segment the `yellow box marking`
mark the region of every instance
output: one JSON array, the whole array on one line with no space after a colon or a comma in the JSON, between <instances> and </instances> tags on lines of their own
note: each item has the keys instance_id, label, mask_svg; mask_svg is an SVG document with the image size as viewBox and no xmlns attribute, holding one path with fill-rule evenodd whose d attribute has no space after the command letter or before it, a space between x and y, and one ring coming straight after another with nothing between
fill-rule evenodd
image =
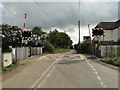
<instances>
[{"instance_id":1,"label":"yellow box marking","mask_svg":"<svg viewBox=\"0 0 120 90\"><path fill-rule=\"evenodd\" d=\"M83 60L84 59L83 55L80 55L81 59Z\"/></svg>"}]
</instances>

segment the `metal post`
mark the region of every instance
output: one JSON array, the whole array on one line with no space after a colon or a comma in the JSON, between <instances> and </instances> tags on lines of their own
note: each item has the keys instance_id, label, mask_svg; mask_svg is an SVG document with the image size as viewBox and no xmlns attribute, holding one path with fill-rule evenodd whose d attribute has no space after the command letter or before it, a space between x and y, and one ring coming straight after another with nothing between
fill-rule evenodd
<instances>
[{"instance_id":1,"label":"metal post","mask_svg":"<svg viewBox=\"0 0 120 90\"><path fill-rule=\"evenodd\" d=\"M90 29L90 24L88 24L89 33L91 42L92 45L92 41Z\"/></svg>"},{"instance_id":2,"label":"metal post","mask_svg":"<svg viewBox=\"0 0 120 90\"><path fill-rule=\"evenodd\" d=\"M79 40L78 44L80 44L80 0L79 1L79 15L78 26L78 30L79 36Z\"/></svg>"},{"instance_id":3,"label":"metal post","mask_svg":"<svg viewBox=\"0 0 120 90\"><path fill-rule=\"evenodd\" d=\"M78 20L78 26L79 38L79 42L78 42L80 45L80 20Z\"/></svg>"}]
</instances>

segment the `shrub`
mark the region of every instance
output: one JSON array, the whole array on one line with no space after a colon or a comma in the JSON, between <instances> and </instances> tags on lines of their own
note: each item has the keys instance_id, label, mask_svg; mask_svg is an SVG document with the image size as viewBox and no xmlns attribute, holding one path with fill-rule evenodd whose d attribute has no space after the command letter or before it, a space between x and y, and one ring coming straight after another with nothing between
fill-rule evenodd
<instances>
[{"instance_id":1,"label":"shrub","mask_svg":"<svg viewBox=\"0 0 120 90\"><path fill-rule=\"evenodd\" d=\"M13 59L13 60L12 64L16 65L20 64L19 63L17 59Z\"/></svg>"},{"instance_id":2,"label":"shrub","mask_svg":"<svg viewBox=\"0 0 120 90\"><path fill-rule=\"evenodd\" d=\"M81 53L90 54L91 53L90 44L88 43L84 43L86 42L83 43L79 45L77 45L76 49L77 53Z\"/></svg>"},{"instance_id":3,"label":"shrub","mask_svg":"<svg viewBox=\"0 0 120 90\"><path fill-rule=\"evenodd\" d=\"M55 48L54 47L50 42L46 41L44 44L44 49L43 49L45 53L54 53L55 52Z\"/></svg>"},{"instance_id":4,"label":"shrub","mask_svg":"<svg viewBox=\"0 0 120 90\"><path fill-rule=\"evenodd\" d=\"M3 67L2 70L3 71L5 72L10 71L16 67L16 65L12 64L6 67Z\"/></svg>"},{"instance_id":5,"label":"shrub","mask_svg":"<svg viewBox=\"0 0 120 90\"><path fill-rule=\"evenodd\" d=\"M114 64L114 61L110 59L106 61L108 62L106 63L110 64Z\"/></svg>"}]
</instances>

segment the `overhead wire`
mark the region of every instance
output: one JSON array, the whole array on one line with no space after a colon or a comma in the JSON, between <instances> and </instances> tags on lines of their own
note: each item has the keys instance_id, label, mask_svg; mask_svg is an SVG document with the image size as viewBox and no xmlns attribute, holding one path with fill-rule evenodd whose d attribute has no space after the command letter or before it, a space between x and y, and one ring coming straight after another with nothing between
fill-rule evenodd
<instances>
[{"instance_id":1,"label":"overhead wire","mask_svg":"<svg viewBox=\"0 0 120 90\"><path fill-rule=\"evenodd\" d=\"M33 0L35 3L43 12L48 18L51 23L52 21L54 20L52 19L51 18L45 10L45 9L42 8L39 3L35 0ZM52 23L51 24L55 27L56 25Z\"/></svg>"}]
</instances>

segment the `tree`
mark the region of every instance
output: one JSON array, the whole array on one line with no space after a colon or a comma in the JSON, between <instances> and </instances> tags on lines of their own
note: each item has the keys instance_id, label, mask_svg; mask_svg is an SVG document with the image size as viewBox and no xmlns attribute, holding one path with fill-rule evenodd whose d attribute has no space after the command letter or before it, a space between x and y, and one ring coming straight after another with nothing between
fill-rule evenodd
<instances>
[{"instance_id":1,"label":"tree","mask_svg":"<svg viewBox=\"0 0 120 90\"><path fill-rule=\"evenodd\" d=\"M76 43L75 48L78 54L79 53L90 54L91 52L91 44L89 43L84 42L80 44L77 44Z\"/></svg>"},{"instance_id":2,"label":"tree","mask_svg":"<svg viewBox=\"0 0 120 90\"><path fill-rule=\"evenodd\" d=\"M28 46L42 46L43 42L44 41L46 37L45 37L47 33L42 31L42 28L40 27L36 27L38 26L35 27L31 30L33 30L33 35L31 36L33 36L31 40L29 41L28 42Z\"/></svg>"},{"instance_id":3,"label":"tree","mask_svg":"<svg viewBox=\"0 0 120 90\"><path fill-rule=\"evenodd\" d=\"M21 29L17 27L19 26L11 26L7 24L2 24L1 28L2 30L2 42L3 52L5 48L7 50L8 50L8 46L13 46L13 47L21 45L20 44L20 36L19 31Z\"/></svg>"},{"instance_id":4,"label":"tree","mask_svg":"<svg viewBox=\"0 0 120 90\"><path fill-rule=\"evenodd\" d=\"M48 40L51 42L49 43L53 43L51 44L56 48L59 46L58 43L59 32L55 29L55 31L50 31L50 33L48 35Z\"/></svg>"},{"instance_id":5,"label":"tree","mask_svg":"<svg viewBox=\"0 0 120 90\"><path fill-rule=\"evenodd\" d=\"M49 41L45 41L43 50L44 52L53 53L55 52L55 48L54 47Z\"/></svg>"},{"instance_id":6,"label":"tree","mask_svg":"<svg viewBox=\"0 0 120 90\"><path fill-rule=\"evenodd\" d=\"M48 33L48 38L51 44L54 44L52 45L56 48L66 48L66 49L71 47L72 43L72 41L69 36L65 33L63 32L59 32L55 29L54 31L50 31L49 35Z\"/></svg>"},{"instance_id":7,"label":"tree","mask_svg":"<svg viewBox=\"0 0 120 90\"><path fill-rule=\"evenodd\" d=\"M33 28L33 34L39 36L40 38L43 34L47 34L44 32L43 32L41 27L37 27L37 26Z\"/></svg>"}]
</instances>

